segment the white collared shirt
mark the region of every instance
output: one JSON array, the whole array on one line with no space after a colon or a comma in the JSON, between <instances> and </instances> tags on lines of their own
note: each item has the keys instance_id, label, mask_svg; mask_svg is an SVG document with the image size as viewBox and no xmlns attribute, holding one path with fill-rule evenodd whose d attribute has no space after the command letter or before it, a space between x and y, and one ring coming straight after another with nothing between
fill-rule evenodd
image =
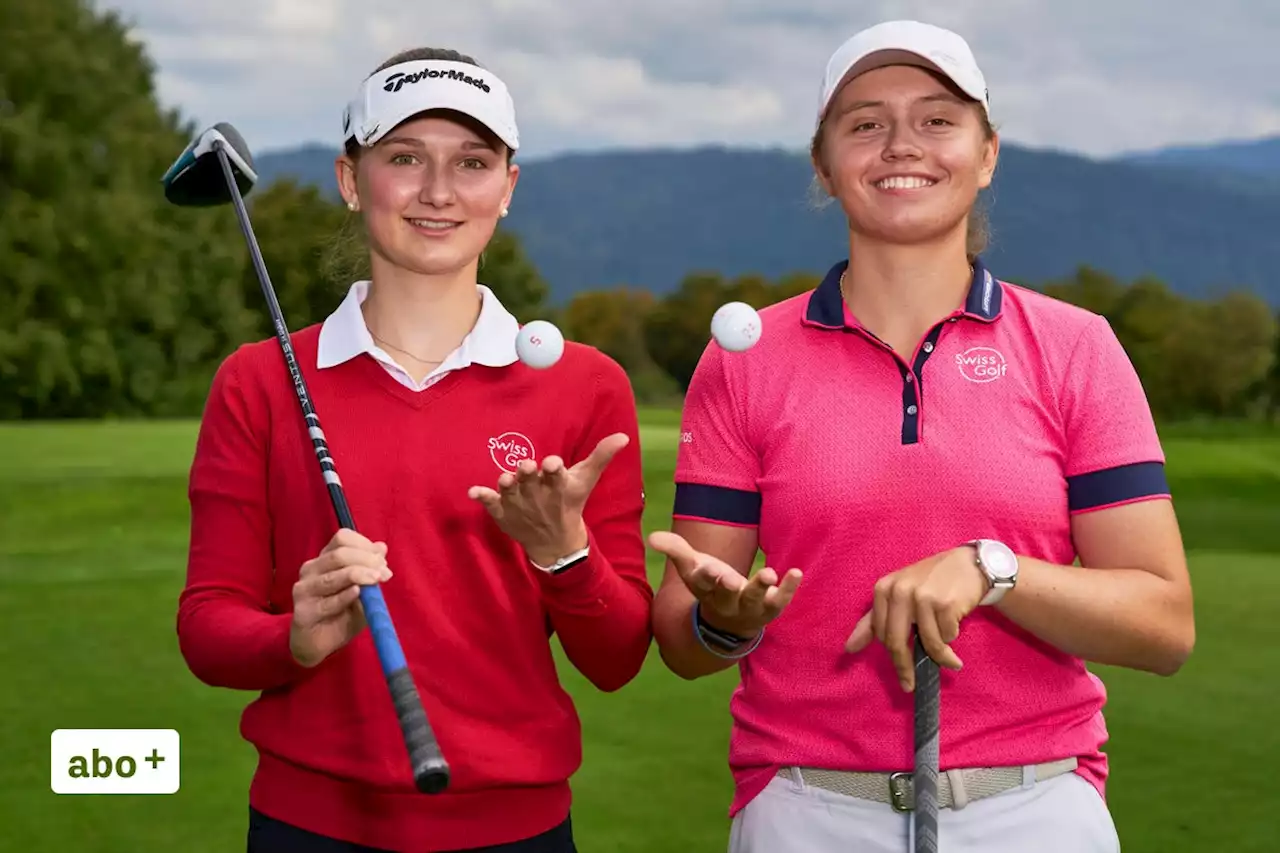
<instances>
[{"instance_id":1,"label":"white collared shirt","mask_svg":"<svg viewBox=\"0 0 1280 853\"><path fill-rule=\"evenodd\" d=\"M457 349L420 382L416 382L393 357L375 343L365 321L361 307L368 294L370 281L354 282L342 303L324 321L319 335L317 365L319 369L332 367L366 353L378 361L393 377L410 389L420 391L430 387L450 372L475 364L498 367L507 366L517 361L515 343L519 330L519 322L501 303L493 292L483 284L477 286L483 301L476 323Z\"/></svg>"}]
</instances>

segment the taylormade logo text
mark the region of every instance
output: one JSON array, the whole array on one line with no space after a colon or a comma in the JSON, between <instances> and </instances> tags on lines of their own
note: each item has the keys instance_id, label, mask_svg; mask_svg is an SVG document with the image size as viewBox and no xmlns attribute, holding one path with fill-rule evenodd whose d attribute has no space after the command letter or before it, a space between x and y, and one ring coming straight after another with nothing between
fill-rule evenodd
<instances>
[{"instance_id":1,"label":"taylormade logo text","mask_svg":"<svg viewBox=\"0 0 1280 853\"><path fill-rule=\"evenodd\" d=\"M407 74L400 72L394 73L388 77L383 87L386 92L397 92L405 85L415 83L425 79L432 79L445 78L469 84L487 93L491 91L490 87L483 79L473 77L461 71L453 70L424 69L418 72Z\"/></svg>"}]
</instances>

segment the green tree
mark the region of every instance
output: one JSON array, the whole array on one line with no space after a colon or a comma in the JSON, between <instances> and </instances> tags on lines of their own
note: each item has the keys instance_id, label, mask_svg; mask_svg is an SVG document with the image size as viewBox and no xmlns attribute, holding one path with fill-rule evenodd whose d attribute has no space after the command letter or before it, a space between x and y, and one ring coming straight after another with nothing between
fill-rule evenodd
<instances>
[{"instance_id":1,"label":"green tree","mask_svg":"<svg viewBox=\"0 0 1280 853\"><path fill-rule=\"evenodd\" d=\"M597 348L618 362L627 371L636 400L641 403L669 403L678 401L681 391L674 381L654 360L649 352L645 332L647 319L658 304L650 291L623 287L608 290L584 291L576 294L559 315L559 322L567 337Z\"/></svg>"},{"instance_id":2,"label":"green tree","mask_svg":"<svg viewBox=\"0 0 1280 853\"><path fill-rule=\"evenodd\" d=\"M811 275L791 274L774 283L756 274L744 275L729 281L716 272L697 272L686 277L676 291L666 297L647 315L644 326L644 336L647 348L654 362L674 379L681 390L686 390L702 354L711 338L710 324L716 310L727 302L738 301L745 302L758 310L816 287L820 279Z\"/></svg>"},{"instance_id":3,"label":"green tree","mask_svg":"<svg viewBox=\"0 0 1280 853\"><path fill-rule=\"evenodd\" d=\"M1280 311L1272 317L1278 331L1274 340L1272 366L1263 382L1260 391L1263 402L1266 417L1270 420L1280 419Z\"/></svg>"},{"instance_id":4,"label":"green tree","mask_svg":"<svg viewBox=\"0 0 1280 853\"><path fill-rule=\"evenodd\" d=\"M1246 413L1273 366L1276 343L1276 322L1267 303L1254 294L1239 290L1228 291L1215 300L1195 300L1178 295L1154 278L1142 278L1130 285L1114 303L1110 320L1144 384L1150 404L1157 415L1166 418L1239 416Z\"/></svg>"},{"instance_id":5,"label":"green tree","mask_svg":"<svg viewBox=\"0 0 1280 853\"><path fill-rule=\"evenodd\" d=\"M1193 338L1198 327L1192 303L1172 291L1161 281L1147 277L1136 281L1122 291L1108 317L1116 334L1143 382L1150 405L1157 416L1170 418L1183 417L1194 413L1194 399L1199 392L1196 385L1198 341Z\"/></svg>"},{"instance_id":6,"label":"green tree","mask_svg":"<svg viewBox=\"0 0 1280 853\"><path fill-rule=\"evenodd\" d=\"M710 338L710 320L719 306L729 301L729 286L718 273L700 272L687 275L678 290L663 299L645 319L644 336L647 348L655 363L675 381L682 392L686 390L703 352Z\"/></svg>"},{"instance_id":7,"label":"green tree","mask_svg":"<svg viewBox=\"0 0 1280 853\"><path fill-rule=\"evenodd\" d=\"M759 309L771 304L776 301L775 288L773 284L765 278L757 274L750 274L741 276L726 283L722 297L723 301L740 301ZM711 317L706 317L708 332Z\"/></svg>"},{"instance_id":8,"label":"green tree","mask_svg":"<svg viewBox=\"0 0 1280 853\"><path fill-rule=\"evenodd\" d=\"M252 317L241 301L238 283L244 249L236 250L236 224L225 212L178 209L166 204L158 180L194 132L157 106L150 63L117 13L97 11L79 0L9 0L0 6L0 290L7 295L0 307L0 418L189 413L198 410L217 360L252 327Z\"/></svg>"},{"instance_id":9,"label":"green tree","mask_svg":"<svg viewBox=\"0 0 1280 853\"><path fill-rule=\"evenodd\" d=\"M571 339L597 348L615 360L629 373L634 373L653 365L645 343L644 332L645 319L657 304L652 294L644 290L620 287L609 290L582 291L575 295L566 307L563 317L564 333Z\"/></svg>"},{"instance_id":10,"label":"green tree","mask_svg":"<svg viewBox=\"0 0 1280 853\"><path fill-rule=\"evenodd\" d=\"M1195 400L1197 410L1213 416L1237 416L1246 414L1266 379L1273 371L1277 354L1278 327L1276 319L1267 303L1254 293L1234 289L1213 301L1197 306L1198 330L1192 341L1196 352L1194 378L1197 386Z\"/></svg>"},{"instance_id":11,"label":"green tree","mask_svg":"<svg viewBox=\"0 0 1280 853\"><path fill-rule=\"evenodd\" d=\"M1087 265L1081 265L1071 278L1050 282L1041 289L1045 294L1101 315L1105 317L1111 317L1118 307L1126 291L1125 286L1113 276Z\"/></svg>"},{"instance_id":12,"label":"green tree","mask_svg":"<svg viewBox=\"0 0 1280 853\"><path fill-rule=\"evenodd\" d=\"M548 286L533 263L526 254L518 237L512 232L499 227L482 256L478 279L492 289L508 310L522 322L528 322L548 315L547 299L549 291Z\"/></svg>"},{"instance_id":13,"label":"green tree","mask_svg":"<svg viewBox=\"0 0 1280 853\"><path fill-rule=\"evenodd\" d=\"M254 192L248 200L255 233L287 324L292 331L322 321L340 302L351 282L335 278L330 259L335 243L354 217L341 205L329 199L317 187L300 185L292 179L282 179ZM257 275L251 264L246 264L241 278L246 304L262 307L263 299ZM258 310L257 337L268 337L274 333L265 310Z\"/></svg>"},{"instance_id":14,"label":"green tree","mask_svg":"<svg viewBox=\"0 0 1280 853\"><path fill-rule=\"evenodd\" d=\"M783 276L770 287L771 302L776 303L805 293L816 289L822 281L822 277L811 273L796 272Z\"/></svg>"}]
</instances>

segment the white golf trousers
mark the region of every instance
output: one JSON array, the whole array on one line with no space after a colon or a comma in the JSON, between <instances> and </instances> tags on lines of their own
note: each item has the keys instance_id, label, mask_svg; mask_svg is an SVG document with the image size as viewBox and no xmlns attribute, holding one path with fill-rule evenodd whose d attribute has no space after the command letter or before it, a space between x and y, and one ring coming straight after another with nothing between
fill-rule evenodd
<instances>
[{"instance_id":1,"label":"white golf trousers","mask_svg":"<svg viewBox=\"0 0 1280 853\"><path fill-rule=\"evenodd\" d=\"M940 809L938 818L939 850L948 853L1120 853L1120 843L1110 812L1095 788L1074 772L1036 783L1033 776L1022 787L969 803L961 809ZM728 853L912 853L911 814L895 812L889 805L850 797L778 777L732 820Z\"/></svg>"}]
</instances>

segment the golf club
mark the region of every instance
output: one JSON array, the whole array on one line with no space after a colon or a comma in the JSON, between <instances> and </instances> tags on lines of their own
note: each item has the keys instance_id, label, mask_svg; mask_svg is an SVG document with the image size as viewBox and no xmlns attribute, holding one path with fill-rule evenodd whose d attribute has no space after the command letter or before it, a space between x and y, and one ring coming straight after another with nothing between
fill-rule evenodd
<instances>
[{"instance_id":1,"label":"golf club","mask_svg":"<svg viewBox=\"0 0 1280 853\"><path fill-rule=\"evenodd\" d=\"M162 177L166 199L178 206L206 207L233 202L250 253L313 445L340 528L356 529L340 480L298 364L274 289L271 283L242 197L258 180L251 155L241 135L228 123L218 123L198 136ZM416 788L422 793L435 794L447 789L450 772L423 707L379 585L360 587L360 599L391 696L408 751Z\"/></svg>"},{"instance_id":2,"label":"golf club","mask_svg":"<svg viewBox=\"0 0 1280 853\"><path fill-rule=\"evenodd\" d=\"M937 790L939 771L940 689L940 666L928 655L917 635L914 646L915 678L914 703L914 762L912 782L914 803L912 813L913 853L938 853L938 811Z\"/></svg>"}]
</instances>

